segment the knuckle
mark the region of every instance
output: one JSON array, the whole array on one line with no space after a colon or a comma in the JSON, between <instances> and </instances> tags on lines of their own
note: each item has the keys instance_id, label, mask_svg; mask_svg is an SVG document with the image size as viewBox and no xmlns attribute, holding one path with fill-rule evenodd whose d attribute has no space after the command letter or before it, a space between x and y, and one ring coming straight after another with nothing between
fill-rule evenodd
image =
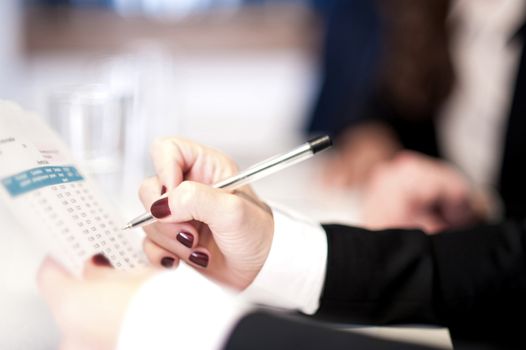
<instances>
[{"instance_id":1,"label":"knuckle","mask_svg":"<svg viewBox=\"0 0 526 350\"><path fill-rule=\"evenodd\" d=\"M159 261L160 258L168 253L169 252L165 252L164 248L163 248L152 241L150 240L145 240L143 243L143 249L145 254L147 258L151 263L155 263Z\"/></svg>"},{"instance_id":2,"label":"knuckle","mask_svg":"<svg viewBox=\"0 0 526 350\"><path fill-rule=\"evenodd\" d=\"M152 250L152 242L147 238L145 238L142 243L142 247L145 254L148 256L151 254Z\"/></svg>"},{"instance_id":3,"label":"knuckle","mask_svg":"<svg viewBox=\"0 0 526 350\"><path fill-rule=\"evenodd\" d=\"M219 152L218 157L218 159L220 159L222 164L232 172L236 172L238 169L238 167L235 161L223 153L221 152Z\"/></svg>"},{"instance_id":4,"label":"knuckle","mask_svg":"<svg viewBox=\"0 0 526 350\"><path fill-rule=\"evenodd\" d=\"M398 153L395 158L395 162L402 163L409 163L417 161L422 157L416 153L416 152L408 150L404 150L399 152Z\"/></svg>"},{"instance_id":5,"label":"knuckle","mask_svg":"<svg viewBox=\"0 0 526 350\"><path fill-rule=\"evenodd\" d=\"M235 195L229 195L226 200L225 204L225 208L230 212L238 212L242 210L243 210L243 203L241 199Z\"/></svg>"},{"instance_id":6,"label":"knuckle","mask_svg":"<svg viewBox=\"0 0 526 350\"><path fill-rule=\"evenodd\" d=\"M174 137L158 137L154 139L150 148L150 154L153 156L160 153L165 152L168 150L174 149L178 147L178 143L182 140L180 140Z\"/></svg>"},{"instance_id":7,"label":"knuckle","mask_svg":"<svg viewBox=\"0 0 526 350\"><path fill-rule=\"evenodd\" d=\"M190 181L184 181L180 183L177 188L179 191L184 192L193 191L194 186L192 182Z\"/></svg>"},{"instance_id":8,"label":"knuckle","mask_svg":"<svg viewBox=\"0 0 526 350\"><path fill-rule=\"evenodd\" d=\"M229 158L227 158L229 167L231 174L235 174L239 172L239 168L236 162L235 162Z\"/></svg>"},{"instance_id":9,"label":"knuckle","mask_svg":"<svg viewBox=\"0 0 526 350\"><path fill-rule=\"evenodd\" d=\"M150 154L154 154L161 148L162 148L167 139L166 137L156 137L152 142L150 148Z\"/></svg>"},{"instance_id":10,"label":"knuckle","mask_svg":"<svg viewBox=\"0 0 526 350\"><path fill-rule=\"evenodd\" d=\"M175 206L188 206L196 196L196 188L195 184L189 181L183 181L177 186L176 190L172 196L170 196L170 202L175 204Z\"/></svg>"},{"instance_id":11,"label":"knuckle","mask_svg":"<svg viewBox=\"0 0 526 350\"><path fill-rule=\"evenodd\" d=\"M158 169L157 170L157 176L162 183L163 178L164 179L166 179L169 173L169 170L164 166Z\"/></svg>"},{"instance_id":12,"label":"knuckle","mask_svg":"<svg viewBox=\"0 0 526 350\"><path fill-rule=\"evenodd\" d=\"M150 204L152 203L146 203L151 200L152 200L152 195L157 196L160 190L159 187L160 185L156 177L150 177L143 181L139 187L138 194L138 195L140 199L143 203L145 205Z\"/></svg>"},{"instance_id":13,"label":"knuckle","mask_svg":"<svg viewBox=\"0 0 526 350\"><path fill-rule=\"evenodd\" d=\"M470 197L471 193L469 188L465 186L466 185L462 183L458 183L456 187L452 189L452 193L451 195L453 200L459 202L465 201L466 200Z\"/></svg>"},{"instance_id":14,"label":"knuckle","mask_svg":"<svg viewBox=\"0 0 526 350\"><path fill-rule=\"evenodd\" d=\"M143 181L140 186L138 191L138 195L142 202L143 200L143 203L145 199L148 192L148 185L147 181Z\"/></svg>"},{"instance_id":15,"label":"knuckle","mask_svg":"<svg viewBox=\"0 0 526 350\"><path fill-rule=\"evenodd\" d=\"M390 174L392 171L392 166L385 164L381 163L383 164L379 164L372 169L369 182L375 186L377 186L383 182L385 178L390 176Z\"/></svg>"},{"instance_id":16,"label":"knuckle","mask_svg":"<svg viewBox=\"0 0 526 350\"><path fill-rule=\"evenodd\" d=\"M246 207L242 199L235 195L229 195L225 201L223 207L226 212L226 216L228 217L230 222L235 226L239 226L243 221L246 215Z\"/></svg>"}]
</instances>

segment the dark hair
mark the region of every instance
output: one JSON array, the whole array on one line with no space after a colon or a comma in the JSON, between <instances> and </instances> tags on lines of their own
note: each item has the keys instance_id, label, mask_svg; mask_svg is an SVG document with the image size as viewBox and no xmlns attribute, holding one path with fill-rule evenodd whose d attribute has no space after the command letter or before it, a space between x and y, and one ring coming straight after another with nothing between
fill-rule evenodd
<instances>
[{"instance_id":1,"label":"dark hair","mask_svg":"<svg viewBox=\"0 0 526 350\"><path fill-rule=\"evenodd\" d=\"M449 51L449 37L448 16L450 4L450 0L377 0L383 18L385 43L379 79L379 88L383 95L388 97L395 108L406 118L411 119L434 116L452 89L454 78L454 74Z\"/></svg>"}]
</instances>

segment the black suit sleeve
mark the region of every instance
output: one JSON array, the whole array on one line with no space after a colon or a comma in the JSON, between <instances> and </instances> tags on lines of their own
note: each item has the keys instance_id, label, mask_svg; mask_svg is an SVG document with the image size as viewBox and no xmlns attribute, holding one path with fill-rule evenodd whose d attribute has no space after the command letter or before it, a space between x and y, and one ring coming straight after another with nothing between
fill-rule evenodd
<instances>
[{"instance_id":1,"label":"black suit sleeve","mask_svg":"<svg viewBox=\"0 0 526 350\"><path fill-rule=\"evenodd\" d=\"M391 230L376 232L336 225L328 225L324 227L327 233L329 248L326 279L319 309L315 317L340 321L372 323L432 323L449 327L454 338L464 341L480 340L486 344L500 344L506 347L515 347L521 340L520 322L515 321L526 313L525 235L524 224L511 222L494 225L487 225L457 232L445 232L438 235L428 236L419 231Z\"/></svg>"},{"instance_id":2,"label":"black suit sleeve","mask_svg":"<svg viewBox=\"0 0 526 350\"><path fill-rule=\"evenodd\" d=\"M338 225L325 225L329 246L326 278L318 312L310 320L300 316L280 316L259 311L244 317L235 328L226 345L226 349L281 349L285 348L318 349L408 349L425 348L408 344L385 341L347 332L340 332L325 321L377 324L406 323L413 324L434 324L446 326L450 329L455 349L502 349L525 348L521 319L526 315L525 233L524 224L511 222L494 225L487 225L456 232L445 232L431 237L417 230L390 230L375 232Z\"/></svg>"}]
</instances>

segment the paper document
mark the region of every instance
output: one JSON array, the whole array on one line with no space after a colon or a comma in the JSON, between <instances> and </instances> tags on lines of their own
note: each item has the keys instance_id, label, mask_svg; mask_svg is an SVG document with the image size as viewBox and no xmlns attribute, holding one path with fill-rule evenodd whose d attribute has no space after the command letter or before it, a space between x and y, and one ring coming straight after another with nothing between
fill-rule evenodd
<instances>
[{"instance_id":1,"label":"paper document","mask_svg":"<svg viewBox=\"0 0 526 350\"><path fill-rule=\"evenodd\" d=\"M25 111L11 103L0 100L0 198L4 200L15 216L36 239L49 250L50 254L73 274L80 275L85 260L98 253L103 253L110 261L115 268L124 270L147 264L146 260L136 241L138 237L131 232L122 233L119 227L122 223L96 186L76 164L66 146L41 118Z\"/></svg>"}]
</instances>

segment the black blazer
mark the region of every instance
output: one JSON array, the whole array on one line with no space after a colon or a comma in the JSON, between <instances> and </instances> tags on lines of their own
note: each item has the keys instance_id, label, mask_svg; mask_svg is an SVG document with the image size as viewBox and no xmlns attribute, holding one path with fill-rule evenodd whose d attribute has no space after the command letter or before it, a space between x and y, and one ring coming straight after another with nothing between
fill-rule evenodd
<instances>
[{"instance_id":1,"label":"black blazer","mask_svg":"<svg viewBox=\"0 0 526 350\"><path fill-rule=\"evenodd\" d=\"M498 185L499 191L505 205L506 216L510 218L526 218L526 167L524 163L526 159L526 22L519 30L514 40L522 40L523 47L519 65L513 98L506 130L501 171Z\"/></svg>"},{"instance_id":2,"label":"black blazer","mask_svg":"<svg viewBox=\"0 0 526 350\"><path fill-rule=\"evenodd\" d=\"M526 340L522 318L526 313L526 261L525 256L526 228L523 223L508 222L430 236L416 230L391 230L372 232L357 228L337 225L325 225L329 247L326 279L319 309L313 318L299 317L292 318L257 312L242 319L231 335L226 348L277 349L296 347L300 349L337 349L344 348L373 349L426 348L413 345L385 341L328 328L328 321L375 324L434 324L449 327L456 349L489 349L526 348Z\"/></svg>"}]
</instances>

